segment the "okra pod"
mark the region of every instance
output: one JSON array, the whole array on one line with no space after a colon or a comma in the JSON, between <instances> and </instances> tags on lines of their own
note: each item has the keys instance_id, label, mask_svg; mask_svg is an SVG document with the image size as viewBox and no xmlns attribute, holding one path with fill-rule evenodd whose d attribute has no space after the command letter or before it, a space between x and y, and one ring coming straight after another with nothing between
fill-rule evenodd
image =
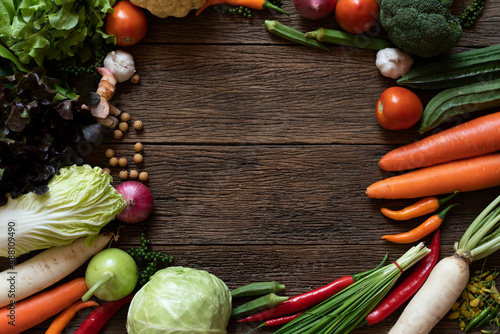
<instances>
[{"instance_id":1,"label":"okra pod","mask_svg":"<svg viewBox=\"0 0 500 334\"><path fill-rule=\"evenodd\" d=\"M382 39L370 37L362 34L353 34L341 31L322 28L317 29L317 30L305 33L305 38L315 39L320 42L336 44L355 47L363 49L379 50L390 47L394 47L394 44L388 41Z\"/></svg>"},{"instance_id":2,"label":"okra pod","mask_svg":"<svg viewBox=\"0 0 500 334\"><path fill-rule=\"evenodd\" d=\"M276 306L280 303L289 299L289 297L285 296L279 296L274 293L271 293L264 296L258 298L242 305L232 310L232 317L236 317L245 316L263 310L272 308Z\"/></svg>"},{"instance_id":3,"label":"okra pod","mask_svg":"<svg viewBox=\"0 0 500 334\"><path fill-rule=\"evenodd\" d=\"M269 282L256 282L245 285L237 288L230 292L233 298L255 296L259 296L267 294L274 292L274 293L279 292L285 289L285 285L281 284L276 281L271 281Z\"/></svg>"},{"instance_id":4,"label":"okra pod","mask_svg":"<svg viewBox=\"0 0 500 334\"><path fill-rule=\"evenodd\" d=\"M265 20L265 25L269 32L280 37L298 44L311 47L316 48L329 52L332 51L327 47L316 40L305 37L304 33L301 32L278 21L272 20Z\"/></svg>"}]
</instances>

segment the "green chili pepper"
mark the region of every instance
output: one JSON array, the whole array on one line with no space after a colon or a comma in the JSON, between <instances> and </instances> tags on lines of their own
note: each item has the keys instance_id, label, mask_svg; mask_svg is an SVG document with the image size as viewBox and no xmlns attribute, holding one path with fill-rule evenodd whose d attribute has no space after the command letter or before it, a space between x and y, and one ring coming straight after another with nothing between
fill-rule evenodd
<instances>
[{"instance_id":1,"label":"green chili pepper","mask_svg":"<svg viewBox=\"0 0 500 334\"><path fill-rule=\"evenodd\" d=\"M486 317L475 326L477 328L479 328L485 325L492 319L497 315L498 311L499 305L497 304Z\"/></svg>"},{"instance_id":2,"label":"green chili pepper","mask_svg":"<svg viewBox=\"0 0 500 334\"><path fill-rule=\"evenodd\" d=\"M491 306L488 306L488 307L484 309L471 320L467 325L464 330L465 333L472 328L473 328L477 327L479 323L483 321L491 312Z\"/></svg>"}]
</instances>

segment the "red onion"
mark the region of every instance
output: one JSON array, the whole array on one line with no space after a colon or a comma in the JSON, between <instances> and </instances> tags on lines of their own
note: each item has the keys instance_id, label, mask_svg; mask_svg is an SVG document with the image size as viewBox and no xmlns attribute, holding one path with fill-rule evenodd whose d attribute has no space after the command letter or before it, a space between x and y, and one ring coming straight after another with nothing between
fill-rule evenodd
<instances>
[{"instance_id":1,"label":"red onion","mask_svg":"<svg viewBox=\"0 0 500 334\"><path fill-rule=\"evenodd\" d=\"M153 196L149 188L140 182L134 181L127 181L118 185L116 189L120 194L124 196L127 203L126 208L121 213L116 216L117 219L125 223L137 223L146 219L150 214L153 208Z\"/></svg>"},{"instance_id":2,"label":"red onion","mask_svg":"<svg viewBox=\"0 0 500 334\"><path fill-rule=\"evenodd\" d=\"M308 19L312 20L316 20L324 18L328 16L333 12L337 2L337 0L294 0L294 4L296 9L301 16Z\"/></svg>"}]
</instances>

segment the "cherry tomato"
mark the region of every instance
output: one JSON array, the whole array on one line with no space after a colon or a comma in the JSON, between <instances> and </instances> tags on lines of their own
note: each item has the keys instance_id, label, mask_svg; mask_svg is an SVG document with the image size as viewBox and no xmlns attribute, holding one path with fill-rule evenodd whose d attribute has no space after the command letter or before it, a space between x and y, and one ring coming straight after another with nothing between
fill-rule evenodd
<instances>
[{"instance_id":1,"label":"cherry tomato","mask_svg":"<svg viewBox=\"0 0 500 334\"><path fill-rule=\"evenodd\" d=\"M395 86L387 89L382 93L376 105L376 117L380 125L384 128L390 130L402 130L409 129L417 123L421 117L423 112L423 105L419 97L414 93L406 88Z\"/></svg>"},{"instance_id":2,"label":"cherry tomato","mask_svg":"<svg viewBox=\"0 0 500 334\"><path fill-rule=\"evenodd\" d=\"M372 28L378 19L379 15L379 6L377 0L338 0L335 11L335 19L342 29L350 33L357 34L365 32Z\"/></svg>"},{"instance_id":3,"label":"cherry tomato","mask_svg":"<svg viewBox=\"0 0 500 334\"><path fill-rule=\"evenodd\" d=\"M120 46L130 46L135 44L144 38L147 32L147 20L144 11L127 0L121 0L113 6L114 11L106 16L104 27L104 30L107 34L116 36L117 40L116 44Z\"/></svg>"}]
</instances>

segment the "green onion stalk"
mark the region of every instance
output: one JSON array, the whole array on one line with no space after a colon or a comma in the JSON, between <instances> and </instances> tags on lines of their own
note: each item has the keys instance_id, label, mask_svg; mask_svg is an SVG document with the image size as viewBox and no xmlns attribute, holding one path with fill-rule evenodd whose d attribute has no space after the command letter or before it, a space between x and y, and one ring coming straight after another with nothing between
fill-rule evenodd
<instances>
[{"instance_id":1,"label":"green onion stalk","mask_svg":"<svg viewBox=\"0 0 500 334\"><path fill-rule=\"evenodd\" d=\"M423 243L419 244L411 248L395 262L382 267L374 271L369 275L357 281L321 303L313 307L301 315L279 329L275 334L290 334L294 333L309 334L320 334L333 333L346 334L358 327L361 322L369 313L385 296L390 290L404 271L412 266L428 254L431 251L425 247Z\"/></svg>"},{"instance_id":2,"label":"green onion stalk","mask_svg":"<svg viewBox=\"0 0 500 334\"><path fill-rule=\"evenodd\" d=\"M499 196L489 204L476 218L471 224L462 237L459 243L455 245L455 252L472 262L484 258L500 249L500 196Z\"/></svg>"}]
</instances>

